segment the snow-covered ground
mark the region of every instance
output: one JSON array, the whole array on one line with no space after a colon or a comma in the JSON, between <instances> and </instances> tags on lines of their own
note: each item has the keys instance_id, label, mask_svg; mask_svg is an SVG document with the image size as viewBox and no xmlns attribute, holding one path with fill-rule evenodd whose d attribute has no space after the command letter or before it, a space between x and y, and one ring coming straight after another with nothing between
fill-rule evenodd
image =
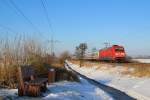
<instances>
[{"instance_id":1,"label":"snow-covered ground","mask_svg":"<svg viewBox=\"0 0 150 100\"><path fill-rule=\"evenodd\" d=\"M133 61L137 61L141 63L150 63L150 59L133 59Z\"/></svg>"},{"instance_id":2,"label":"snow-covered ground","mask_svg":"<svg viewBox=\"0 0 150 100\"><path fill-rule=\"evenodd\" d=\"M100 89L90 84L85 80L81 78L80 77L81 82L80 83L74 82L70 82L66 81L55 83L51 85L48 86L48 91L45 93L44 93L42 97L35 98L31 97L18 97L17 94L17 89L1 89L0 92L0 96L6 97L9 100L9 99L12 100L41 100L41 99L46 100L114 100L110 96Z\"/></svg>"},{"instance_id":3,"label":"snow-covered ground","mask_svg":"<svg viewBox=\"0 0 150 100\"><path fill-rule=\"evenodd\" d=\"M125 70L125 69L121 66L112 67L106 64L104 66L100 67L96 66L86 67L81 67L81 68L77 65L73 64L69 62L67 63L75 70L88 77L96 80L102 83L113 87L123 91L130 95L131 96L140 100L150 100L150 87L149 82L150 84L150 78L137 78L127 75L120 74ZM131 69L130 69L131 71L133 70Z\"/></svg>"},{"instance_id":4,"label":"snow-covered ground","mask_svg":"<svg viewBox=\"0 0 150 100\"><path fill-rule=\"evenodd\" d=\"M81 85L80 83L72 82L74 83L67 83L69 82L63 83L58 83L49 87L51 89L49 90L53 92L52 93L48 93L46 97L43 98L45 99L49 99L49 98L57 100L112 100L112 98L107 94L105 92L94 86L85 81L86 80L81 79L82 81Z\"/></svg>"}]
</instances>

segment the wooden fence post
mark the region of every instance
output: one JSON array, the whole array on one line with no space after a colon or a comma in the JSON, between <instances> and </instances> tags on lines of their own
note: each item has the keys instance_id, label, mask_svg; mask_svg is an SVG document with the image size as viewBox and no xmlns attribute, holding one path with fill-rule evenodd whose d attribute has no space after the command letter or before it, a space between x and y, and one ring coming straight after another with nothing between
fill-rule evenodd
<instances>
[{"instance_id":1,"label":"wooden fence post","mask_svg":"<svg viewBox=\"0 0 150 100\"><path fill-rule=\"evenodd\" d=\"M55 69L49 69L48 74L48 83L49 85L54 82L55 82Z\"/></svg>"},{"instance_id":2,"label":"wooden fence post","mask_svg":"<svg viewBox=\"0 0 150 100\"><path fill-rule=\"evenodd\" d=\"M24 96L25 94L24 84L21 70L21 67L18 67L18 95L20 96Z\"/></svg>"}]
</instances>

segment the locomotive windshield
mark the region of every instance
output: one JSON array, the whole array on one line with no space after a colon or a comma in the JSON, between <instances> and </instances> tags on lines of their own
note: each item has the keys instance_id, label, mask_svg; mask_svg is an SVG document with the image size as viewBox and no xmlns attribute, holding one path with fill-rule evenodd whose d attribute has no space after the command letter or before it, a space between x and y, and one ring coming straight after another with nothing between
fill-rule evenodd
<instances>
[{"instance_id":1,"label":"locomotive windshield","mask_svg":"<svg viewBox=\"0 0 150 100\"><path fill-rule=\"evenodd\" d=\"M124 48L116 48L115 51L124 52Z\"/></svg>"}]
</instances>

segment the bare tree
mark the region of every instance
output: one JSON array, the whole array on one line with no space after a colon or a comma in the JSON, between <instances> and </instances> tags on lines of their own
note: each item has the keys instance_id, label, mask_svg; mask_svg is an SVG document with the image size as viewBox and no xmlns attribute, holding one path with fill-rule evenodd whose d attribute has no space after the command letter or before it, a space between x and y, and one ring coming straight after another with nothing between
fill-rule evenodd
<instances>
[{"instance_id":1,"label":"bare tree","mask_svg":"<svg viewBox=\"0 0 150 100\"><path fill-rule=\"evenodd\" d=\"M80 43L80 45L76 47L76 49L75 54L77 59L79 59L80 63L80 68L82 66L84 57L85 57L85 53L87 49L88 48L86 43Z\"/></svg>"}]
</instances>

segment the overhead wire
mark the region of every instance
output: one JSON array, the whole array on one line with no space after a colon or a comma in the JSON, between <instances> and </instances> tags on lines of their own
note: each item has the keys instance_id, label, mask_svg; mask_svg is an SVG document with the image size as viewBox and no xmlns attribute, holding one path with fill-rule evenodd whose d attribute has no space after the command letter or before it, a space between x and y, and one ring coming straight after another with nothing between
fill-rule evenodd
<instances>
[{"instance_id":1,"label":"overhead wire","mask_svg":"<svg viewBox=\"0 0 150 100\"><path fill-rule=\"evenodd\" d=\"M16 10L17 10L19 14L23 16L26 21L34 28L34 30L40 34L42 33L40 31L32 22L22 11L14 2L13 0L9 0L9 1Z\"/></svg>"},{"instance_id":2,"label":"overhead wire","mask_svg":"<svg viewBox=\"0 0 150 100\"><path fill-rule=\"evenodd\" d=\"M51 40L47 42L50 42L51 46L51 54L53 57L54 53L54 43L57 41L54 41L54 33L51 22L48 12L46 6L46 2L47 4L46 0L40 0L45 14L48 24L49 28L51 31L50 30L51 34Z\"/></svg>"},{"instance_id":3,"label":"overhead wire","mask_svg":"<svg viewBox=\"0 0 150 100\"><path fill-rule=\"evenodd\" d=\"M52 33L51 32L53 38L54 33L51 22L48 12L46 6L46 2L47 4L46 0L40 0L45 14L48 24L49 27Z\"/></svg>"},{"instance_id":4,"label":"overhead wire","mask_svg":"<svg viewBox=\"0 0 150 100\"><path fill-rule=\"evenodd\" d=\"M2 1L3 3L4 4L12 10L13 10L13 12L19 16L21 15L16 11L14 7L13 8L7 0L4 0Z\"/></svg>"},{"instance_id":5,"label":"overhead wire","mask_svg":"<svg viewBox=\"0 0 150 100\"><path fill-rule=\"evenodd\" d=\"M0 24L0 27L9 31L13 33L19 33L14 30L6 26Z\"/></svg>"},{"instance_id":6,"label":"overhead wire","mask_svg":"<svg viewBox=\"0 0 150 100\"><path fill-rule=\"evenodd\" d=\"M17 34L15 33L19 33L18 32L11 28L7 26L0 24L0 26L2 29L6 29L7 31ZM1 1L10 8L13 9L8 3L6 0ZM18 15L19 15L14 9L13 11Z\"/></svg>"}]
</instances>

